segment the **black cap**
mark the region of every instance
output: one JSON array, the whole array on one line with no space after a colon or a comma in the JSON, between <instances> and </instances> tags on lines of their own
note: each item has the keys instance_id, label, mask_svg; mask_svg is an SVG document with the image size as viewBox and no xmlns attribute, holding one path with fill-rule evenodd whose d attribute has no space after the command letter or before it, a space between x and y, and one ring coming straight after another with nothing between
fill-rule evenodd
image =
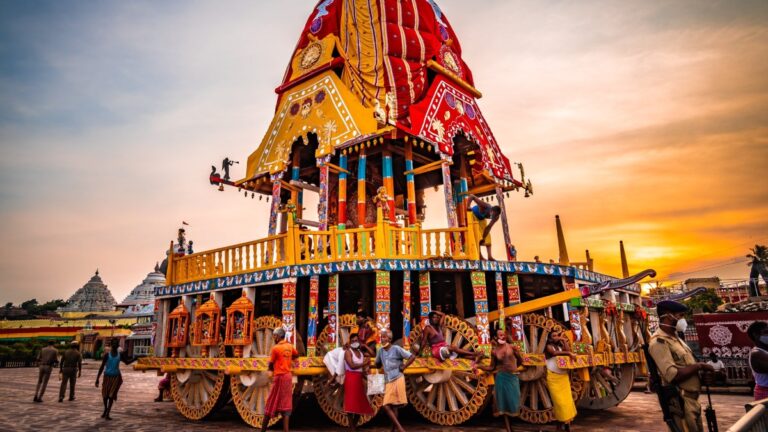
<instances>
[{"instance_id":1,"label":"black cap","mask_svg":"<svg viewBox=\"0 0 768 432\"><path fill-rule=\"evenodd\" d=\"M679 313L688 311L688 307L681 303L674 301L668 300L658 302L657 307L657 313L659 317L660 317L666 313Z\"/></svg>"}]
</instances>

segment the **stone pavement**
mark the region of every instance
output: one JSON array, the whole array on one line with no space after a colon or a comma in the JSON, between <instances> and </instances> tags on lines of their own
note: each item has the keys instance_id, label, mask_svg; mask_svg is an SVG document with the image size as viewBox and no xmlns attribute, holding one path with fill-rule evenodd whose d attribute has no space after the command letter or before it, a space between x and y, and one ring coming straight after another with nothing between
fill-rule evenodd
<instances>
[{"instance_id":1,"label":"stone pavement","mask_svg":"<svg viewBox=\"0 0 768 432\"><path fill-rule=\"evenodd\" d=\"M32 402L37 376L37 368L0 369L0 431L28 431L47 430L76 431L206 431L229 430L239 431L254 430L241 421L233 407L226 407L204 422L190 422L178 414L172 402L156 403L151 400L157 396L156 386L159 379L154 373L141 373L123 365L124 383L112 412L113 421L104 420L99 417L103 409L100 392L93 384L99 364L87 361L77 385L76 401L57 403L59 383L56 374L52 376L42 404ZM609 410L580 412L572 429L576 431L628 431L651 432L664 431L660 411L654 395L634 391L622 404ZM410 431L474 431L485 432L503 430L503 422L487 413L461 427L443 427L425 423L414 411L404 410L402 415L405 428ZM326 419L311 397L305 397L300 403L292 420L292 430L307 432L312 431L343 431ZM712 395L713 404L717 412L720 429L725 430L744 414L744 403L751 401L751 395ZM388 421L381 414L371 424L359 429L364 432L389 432ZM539 427L517 422L514 429L523 431L554 430L553 426Z\"/></svg>"}]
</instances>

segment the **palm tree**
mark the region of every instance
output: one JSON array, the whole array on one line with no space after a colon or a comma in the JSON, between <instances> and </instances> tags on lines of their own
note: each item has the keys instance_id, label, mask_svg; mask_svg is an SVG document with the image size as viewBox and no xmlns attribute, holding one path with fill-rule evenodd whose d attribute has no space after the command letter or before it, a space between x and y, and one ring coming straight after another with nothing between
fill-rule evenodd
<instances>
[{"instance_id":1,"label":"palm tree","mask_svg":"<svg viewBox=\"0 0 768 432\"><path fill-rule=\"evenodd\" d=\"M759 277L762 276L764 282L768 283L768 246L762 245L755 245L755 247L749 250L753 253L745 255L752 260L748 265L751 266L750 277L749 281L750 287L750 296L760 296L759 286L758 288Z\"/></svg>"}]
</instances>

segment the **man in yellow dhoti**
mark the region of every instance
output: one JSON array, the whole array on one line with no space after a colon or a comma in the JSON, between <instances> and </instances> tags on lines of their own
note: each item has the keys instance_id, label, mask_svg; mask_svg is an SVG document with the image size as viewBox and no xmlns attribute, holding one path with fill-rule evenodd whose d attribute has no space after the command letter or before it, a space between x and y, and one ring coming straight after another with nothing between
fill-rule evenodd
<instances>
[{"instance_id":1,"label":"man in yellow dhoti","mask_svg":"<svg viewBox=\"0 0 768 432\"><path fill-rule=\"evenodd\" d=\"M575 417L577 413L575 402L572 397L569 376L569 372L563 369L558 366L556 356L568 356L572 358L577 356L569 350L570 342L564 334L559 334L549 333L545 350L547 372L546 383L552 400L555 418L559 423L556 429L570 431L570 423Z\"/></svg>"}]
</instances>

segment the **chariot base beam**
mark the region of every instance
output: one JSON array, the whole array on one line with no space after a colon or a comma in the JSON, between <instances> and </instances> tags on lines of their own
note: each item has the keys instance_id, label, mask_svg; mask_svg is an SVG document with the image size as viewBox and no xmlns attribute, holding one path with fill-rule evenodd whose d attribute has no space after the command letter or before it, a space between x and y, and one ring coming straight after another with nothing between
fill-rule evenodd
<instances>
[{"instance_id":1,"label":"chariot base beam","mask_svg":"<svg viewBox=\"0 0 768 432\"><path fill-rule=\"evenodd\" d=\"M574 289L539 298L510 306L503 309L504 316L510 316L519 315L543 309L564 303L576 298L581 298L580 290ZM499 310L488 313L488 321L494 321L499 319L500 315L500 311Z\"/></svg>"}]
</instances>

